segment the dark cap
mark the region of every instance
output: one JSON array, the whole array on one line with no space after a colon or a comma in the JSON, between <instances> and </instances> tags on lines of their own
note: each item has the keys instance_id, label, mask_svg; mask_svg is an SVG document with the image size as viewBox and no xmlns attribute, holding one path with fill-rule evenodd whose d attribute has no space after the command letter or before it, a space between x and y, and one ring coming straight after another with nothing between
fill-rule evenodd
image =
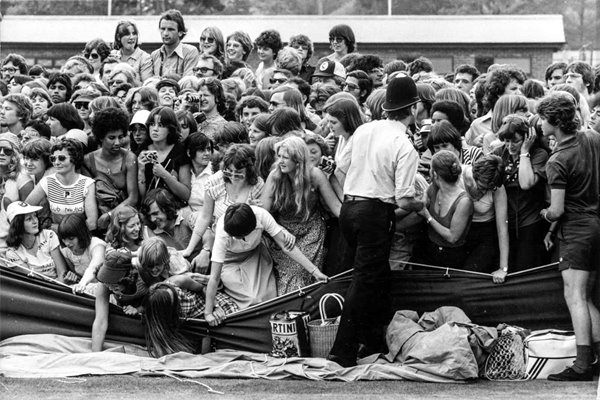
<instances>
[{"instance_id":1,"label":"dark cap","mask_svg":"<svg viewBox=\"0 0 600 400\"><path fill-rule=\"evenodd\" d=\"M97 276L97 280L103 283L112 284L117 283L128 274L133 267L132 262L132 255L127 251L115 250L107 253L103 264L98 271Z\"/></svg>"},{"instance_id":2,"label":"dark cap","mask_svg":"<svg viewBox=\"0 0 600 400\"><path fill-rule=\"evenodd\" d=\"M386 91L386 100L382 107L383 111L393 111L405 108L414 105L420 101L418 94L417 87L413 79L405 75L400 75L389 81Z\"/></svg>"},{"instance_id":3,"label":"dark cap","mask_svg":"<svg viewBox=\"0 0 600 400\"><path fill-rule=\"evenodd\" d=\"M320 60L315 72L313 73L313 77L332 77L337 76L343 79L347 78L346 77L346 73L345 69L341 63L327 59Z\"/></svg>"},{"instance_id":4,"label":"dark cap","mask_svg":"<svg viewBox=\"0 0 600 400\"><path fill-rule=\"evenodd\" d=\"M177 81L173 79L169 78L163 78L156 84L156 88L157 92L163 87L168 86L170 86L174 88L177 95L181 91L180 87Z\"/></svg>"}]
</instances>

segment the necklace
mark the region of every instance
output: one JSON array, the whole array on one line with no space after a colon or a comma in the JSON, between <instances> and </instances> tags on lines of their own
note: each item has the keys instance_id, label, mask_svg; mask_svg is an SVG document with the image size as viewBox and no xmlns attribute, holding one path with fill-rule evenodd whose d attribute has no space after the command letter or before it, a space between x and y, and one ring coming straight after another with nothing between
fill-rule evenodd
<instances>
[{"instance_id":1,"label":"necklace","mask_svg":"<svg viewBox=\"0 0 600 400\"><path fill-rule=\"evenodd\" d=\"M23 247L27 250L32 250L35 246L37 240L34 236L34 239L31 245L32 246L27 246L24 241L22 243Z\"/></svg>"}]
</instances>

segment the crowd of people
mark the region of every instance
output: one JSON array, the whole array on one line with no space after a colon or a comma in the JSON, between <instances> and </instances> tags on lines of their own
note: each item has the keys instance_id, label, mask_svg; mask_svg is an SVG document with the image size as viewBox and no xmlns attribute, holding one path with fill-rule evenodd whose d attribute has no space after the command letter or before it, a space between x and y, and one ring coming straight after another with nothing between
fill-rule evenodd
<instances>
[{"instance_id":1,"label":"crowd of people","mask_svg":"<svg viewBox=\"0 0 600 400\"><path fill-rule=\"evenodd\" d=\"M177 329L179 318L201 317L218 326L231 313L354 268L339 331L330 359L344 366L353 365L358 357L382 350L381 331L389 315L389 271L431 265L488 273L495 283L502 284L509 273L549 263L554 252L565 282L565 296L577 335L578 355L574 366L554 378L562 380L588 379L595 354L600 354L600 315L590 299L588 284L595 279L600 239L598 216L600 129L600 69L581 61L548 65L544 81L533 79L514 65L491 65L485 72L465 63L446 75L437 74L428 58L384 62L377 54L359 54L352 28L337 24L328 32L332 53L312 64L314 47L308 35L300 33L285 41L275 29L262 32L254 41L243 30L224 35L217 26L203 29L198 46L181 43L187 29L179 10L163 12L158 23L163 45L148 55L139 46L140 33L133 21L118 22L112 44L92 39L57 72L48 73L41 65L29 65L21 55L11 53L2 60L0 87L0 261L9 267L70 284L75 292L96 296L96 316L92 330L94 352L101 350L108 324L109 302L117 303L129 314L144 314L149 350L156 356L195 348ZM246 62L253 50L261 62L255 69Z\"/></svg>"}]
</instances>

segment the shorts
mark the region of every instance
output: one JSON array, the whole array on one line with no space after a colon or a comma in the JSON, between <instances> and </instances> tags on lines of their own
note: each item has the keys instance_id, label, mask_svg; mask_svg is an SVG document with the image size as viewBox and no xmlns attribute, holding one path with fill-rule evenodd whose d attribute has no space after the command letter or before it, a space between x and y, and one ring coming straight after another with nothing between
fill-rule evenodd
<instances>
[{"instance_id":1,"label":"shorts","mask_svg":"<svg viewBox=\"0 0 600 400\"><path fill-rule=\"evenodd\" d=\"M596 271L600 266L600 218L589 217L568 220L561 224L559 228L557 252L558 250L559 271L571 269L590 271Z\"/></svg>"}]
</instances>

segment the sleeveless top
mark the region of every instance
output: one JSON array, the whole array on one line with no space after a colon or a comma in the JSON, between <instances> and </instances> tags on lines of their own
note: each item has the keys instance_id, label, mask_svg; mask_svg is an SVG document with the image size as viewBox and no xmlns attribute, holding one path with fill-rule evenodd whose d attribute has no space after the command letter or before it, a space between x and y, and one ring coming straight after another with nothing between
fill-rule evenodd
<instances>
[{"instance_id":1,"label":"sleeveless top","mask_svg":"<svg viewBox=\"0 0 600 400\"><path fill-rule=\"evenodd\" d=\"M95 178L101 173L109 177L113 183L116 189L126 192L127 186L126 173L126 159L128 154L127 150L122 149L121 152L123 158L122 159L120 170L117 172L108 173L103 171L99 171L96 166L95 158L93 153L88 153L85 157L89 164L91 168L90 172L93 178Z\"/></svg>"},{"instance_id":2,"label":"sleeveless top","mask_svg":"<svg viewBox=\"0 0 600 400\"><path fill-rule=\"evenodd\" d=\"M463 198L468 197L467 193L463 191L456 198L445 215L440 215L435 209L435 200L437 197L438 187L435 185L430 185L427 191L428 197L428 202L427 207L432 217L443 226L449 229L450 228L452 219L459 203ZM428 229L428 238L437 245L443 247L459 247L464 245L471 223L471 218L469 215L469 221L467 226L459 239L454 243L450 243L445 239L430 226Z\"/></svg>"}]
</instances>

